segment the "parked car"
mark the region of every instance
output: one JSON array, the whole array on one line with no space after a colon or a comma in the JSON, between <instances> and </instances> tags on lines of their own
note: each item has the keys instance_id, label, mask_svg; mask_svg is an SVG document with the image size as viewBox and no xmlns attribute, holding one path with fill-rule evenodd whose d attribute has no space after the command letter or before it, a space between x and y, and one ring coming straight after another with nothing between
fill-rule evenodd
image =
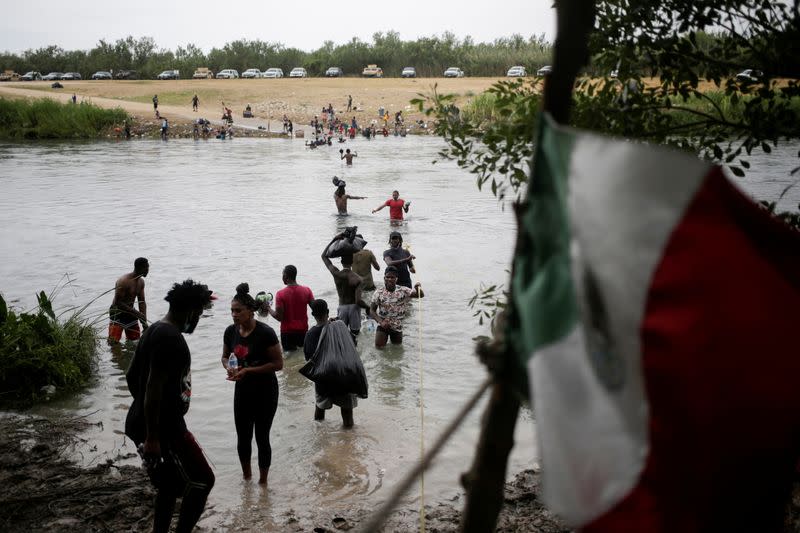
<instances>
[{"instance_id":1,"label":"parked car","mask_svg":"<svg viewBox=\"0 0 800 533\"><path fill-rule=\"evenodd\" d=\"M339 67L331 67L326 70L325 75L327 77L339 77L343 76L343 70Z\"/></svg>"},{"instance_id":2,"label":"parked car","mask_svg":"<svg viewBox=\"0 0 800 533\"><path fill-rule=\"evenodd\" d=\"M60 72L51 72L46 75L42 76L42 80L49 81L51 81L60 80L64 73Z\"/></svg>"},{"instance_id":3,"label":"parked car","mask_svg":"<svg viewBox=\"0 0 800 533\"><path fill-rule=\"evenodd\" d=\"M542 67L537 70L536 75L542 77L549 75L552 71L552 66L548 65Z\"/></svg>"},{"instance_id":4,"label":"parked car","mask_svg":"<svg viewBox=\"0 0 800 533\"><path fill-rule=\"evenodd\" d=\"M524 66L512 66L507 72L506 77L526 77L527 73Z\"/></svg>"},{"instance_id":5,"label":"parked car","mask_svg":"<svg viewBox=\"0 0 800 533\"><path fill-rule=\"evenodd\" d=\"M160 73L157 77L157 79L162 80L168 80L170 79L175 80L179 79L179 70L165 70Z\"/></svg>"},{"instance_id":6,"label":"parked car","mask_svg":"<svg viewBox=\"0 0 800 533\"><path fill-rule=\"evenodd\" d=\"M452 78L451 77L459 78L464 76L464 73L460 68L456 67L451 67L444 71L444 77Z\"/></svg>"},{"instance_id":7,"label":"parked car","mask_svg":"<svg viewBox=\"0 0 800 533\"><path fill-rule=\"evenodd\" d=\"M110 72L106 71L98 71L93 74L92 73L91 79L94 80L111 80L112 76Z\"/></svg>"},{"instance_id":8,"label":"parked car","mask_svg":"<svg viewBox=\"0 0 800 533\"><path fill-rule=\"evenodd\" d=\"M417 75L415 67L404 67L402 70L401 74L401 78L415 78Z\"/></svg>"},{"instance_id":9,"label":"parked car","mask_svg":"<svg viewBox=\"0 0 800 533\"><path fill-rule=\"evenodd\" d=\"M239 75L238 71L234 69L223 69L216 74L216 79L238 79Z\"/></svg>"},{"instance_id":10,"label":"parked car","mask_svg":"<svg viewBox=\"0 0 800 533\"><path fill-rule=\"evenodd\" d=\"M363 77L368 77L383 78L383 69L374 64L369 64L363 69L362 74Z\"/></svg>"},{"instance_id":11,"label":"parked car","mask_svg":"<svg viewBox=\"0 0 800 533\"><path fill-rule=\"evenodd\" d=\"M303 78L307 77L307 72L305 68L299 67L293 68L289 75L290 78Z\"/></svg>"},{"instance_id":12,"label":"parked car","mask_svg":"<svg viewBox=\"0 0 800 533\"><path fill-rule=\"evenodd\" d=\"M280 78L284 77L284 74L281 68L277 68L273 67L268 69L263 73L263 77L266 78Z\"/></svg>"},{"instance_id":13,"label":"parked car","mask_svg":"<svg viewBox=\"0 0 800 533\"><path fill-rule=\"evenodd\" d=\"M736 81L746 83L750 83L759 81L763 76L763 72L759 70L751 69L746 69L739 73L735 77Z\"/></svg>"},{"instance_id":14,"label":"parked car","mask_svg":"<svg viewBox=\"0 0 800 533\"><path fill-rule=\"evenodd\" d=\"M252 69L248 69L242 73L241 78L253 79L260 78L262 77L262 73L259 69L251 68Z\"/></svg>"},{"instance_id":15,"label":"parked car","mask_svg":"<svg viewBox=\"0 0 800 533\"><path fill-rule=\"evenodd\" d=\"M119 80L138 80L139 78L138 72L134 70L121 70L115 73L114 77Z\"/></svg>"},{"instance_id":16,"label":"parked car","mask_svg":"<svg viewBox=\"0 0 800 533\"><path fill-rule=\"evenodd\" d=\"M37 71L30 71L20 77L21 82L22 81L41 81L42 79L42 74Z\"/></svg>"},{"instance_id":17,"label":"parked car","mask_svg":"<svg viewBox=\"0 0 800 533\"><path fill-rule=\"evenodd\" d=\"M195 79L210 79L214 78L214 74L211 70L206 67L198 67L194 72L192 78Z\"/></svg>"},{"instance_id":18,"label":"parked car","mask_svg":"<svg viewBox=\"0 0 800 533\"><path fill-rule=\"evenodd\" d=\"M62 74L61 80L81 80L82 78L81 74L77 72L68 72L63 75Z\"/></svg>"},{"instance_id":19,"label":"parked car","mask_svg":"<svg viewBox=\"0 0 800 533\"><path fill-rule=\"evenodd\" d=\"M0 81L18 81L20 77L20 75L14 71L12 70L6 70L1 74L0 75Z\"/></svg>"}]
</instances>

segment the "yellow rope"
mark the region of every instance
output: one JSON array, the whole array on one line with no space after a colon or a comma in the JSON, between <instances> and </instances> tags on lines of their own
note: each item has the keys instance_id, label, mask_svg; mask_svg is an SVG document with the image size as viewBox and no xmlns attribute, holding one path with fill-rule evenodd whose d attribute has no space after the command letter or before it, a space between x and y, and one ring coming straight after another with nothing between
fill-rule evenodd
<instances>
[{"instance_id":1,"label":"yellow rope","mask_svg":"<svg viewBox=\"0 0 800 533\"><path fill-rule=\"evenodd\" d=\"M424 434L424 410L423 393L424 389L423 372L423 354L421 329L422 325L422 302L420 297L421 291L420 286L417 287L418 319L419 373L420 390L419 394L420 410L420 422L421 426L420 433L420 462L424 459L425 455ZM425 508L424 469L420 476L420 533L425 533Z\"/></svg>"}]
</instances>

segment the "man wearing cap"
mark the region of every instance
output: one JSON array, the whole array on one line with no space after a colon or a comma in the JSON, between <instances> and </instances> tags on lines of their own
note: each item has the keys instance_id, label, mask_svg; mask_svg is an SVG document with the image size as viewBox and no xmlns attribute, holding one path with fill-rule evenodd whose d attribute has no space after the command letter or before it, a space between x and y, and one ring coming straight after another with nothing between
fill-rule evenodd
<instances>
[{"instance_id":1,"label":"man wearing cap","mask_svg":"<svg viewBox=\"0 0 800 533\"><path fill-rule=\"evenodd\" d=\"M375 336L375 347L380 348L385 346L390 339L393 344L402 344L402 321L411 298L423 298L424 293L419 282L415 284L414 289L398 285L398 272L396 267L388 266L385 270L384 281L385 287L376 290L370 308L370 315L378 324Z\"/></svg>"},{"instance_id":2,"label":"man wearing cap","mask_svg":"<svg viewBox=\"0 0 800 533\"><path fill-rule=\"evenodd\" d=\"M388 206L390 209L390 221L402 221L404 217L403 214L408 212L410 206L410 202L406 202L402 199L399 198L399 191L395 190L392 193L392 198L388 200L380 206L372 210L373 214Z\"/></svg>"},{"instance_id":3,"label":"man wearing cap","mask_svg":"<svg viewBox=\"0 0 800 533\"><path fill-rule=\"evenodd\" d=\"M397 271L398 284L410 289L412 287L410 273L416 273L413 262L415 258L409 251L402 248L402 244L403 240L400 232L394 231L390 233L389 243L390 248L383 252L383 258L387 266L395 267Z\"/></svg>"},{"instance_id":4,"label":"man wearing cap","mask_svg":"<svg viewBox=\"0 0 800 533\"><path fill-rule=\"evenodd\" d=\"M353 196L346 193L345 189L346 183L344 180L340 180L338 177L334 176L333 183L337 188L334 193L334 198L336 206L340 215L348 215L347 207L348 199L365 199L366 197Z\"/></svg>"}]
</instances>

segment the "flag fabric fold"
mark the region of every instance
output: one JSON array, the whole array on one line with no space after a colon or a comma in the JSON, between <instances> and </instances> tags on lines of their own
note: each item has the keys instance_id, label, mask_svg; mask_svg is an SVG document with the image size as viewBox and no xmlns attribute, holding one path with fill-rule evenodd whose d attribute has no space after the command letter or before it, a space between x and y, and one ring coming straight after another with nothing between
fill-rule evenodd
<instances>
[{"instance_id":1,"label":"flag fabric fold","mask_svg":"<svg viewBox=\"0 0 800 533\"><path fill-rule=\"evenodd\" d=\"M779 527L800 444L800 346L800 234L770 216L731 184L719 168L686 154L559 127L542 116L535 159L512 280L513 308L508 337L527 372L539 446L545 501L572 525L599 531L716 531L729 520L736 531L750 520L763 531Z\"/></svg>"}]
</instances>

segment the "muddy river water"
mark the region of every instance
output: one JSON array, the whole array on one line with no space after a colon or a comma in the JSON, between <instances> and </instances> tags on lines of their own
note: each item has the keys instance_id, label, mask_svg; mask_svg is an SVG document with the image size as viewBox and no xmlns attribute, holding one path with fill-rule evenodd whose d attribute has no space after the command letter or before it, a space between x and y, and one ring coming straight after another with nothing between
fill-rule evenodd
<instances>
[{"instance_id":1,"label":"muddy river water","mask_svg":"<svg viewBox=\"0 0 800 533\"><path fill-rule=\"evenodd\" d=\"M0 144L0 289L8 302L20 309L33 308L35 292L60 287L54 303L62 309L95 300L85 312L104 330L115 278L131 270L134 257L145 256L151 261L146 291L150 319L161 317L168 307L162 298L172 283L190 277L208 284L220 297L187 340L192 352L193 397L187 421L214 466L217 481L201 524L209 528L284 523L287 515L378 505L486 376L473 353L473 337L486 333L466 303L480 283L505 283L514 237L514 217L487 192L478 191L473 177L450 162L431 164L442 144L431 136L371 140L357 139L344 145L359 153L352 167L343 166L336 145L308 151L300 140L158 141L33 144ZM388 198L394 188L413 205L400 231L416 258L417 276L427 295L407 316L405 344L377 351L369 334L363 334L358 349L368 374L370 394L355 411L356 428L346 432L336 411L329 411L326 422L313 422L313 385L297 372L303 361L301 352L288 352L283 372L279 372L280 400L271 435L273 458L268 491L240 479L232 411L233 388L219 364L224 329L230 324L229 301L238 282L247 281L253 290L279 291L283 265L297 265L298 280L333 305L336 299L333 281L318 256L331 237L347 225L357 225L379 258L389 235L388 208L374 215L369 212ZM123 377L135 346L129 343L113 351L103 342L99 348L98 376L84 392L37 408L35 412L59 416L86 415L95 425L77 459L87 464L135 451L121 431L130 398ZM479 428L480 404L425 476L425 503L454 499L459 493L458 477L470 464ZM775 198L790 181L794 150L764 159L742 184L759 197ZM534 427L527 409L519 425L510 470L514 472L530 466L535 458ZM350 217L337 217L332 195L334 174L346 180L349 194L369 197L350 201ZM419 505L419 484L402 501L409 509ZM792 188L780 204L785 209L798 204L798 190Z\"/></svg>"}]
</instances>

